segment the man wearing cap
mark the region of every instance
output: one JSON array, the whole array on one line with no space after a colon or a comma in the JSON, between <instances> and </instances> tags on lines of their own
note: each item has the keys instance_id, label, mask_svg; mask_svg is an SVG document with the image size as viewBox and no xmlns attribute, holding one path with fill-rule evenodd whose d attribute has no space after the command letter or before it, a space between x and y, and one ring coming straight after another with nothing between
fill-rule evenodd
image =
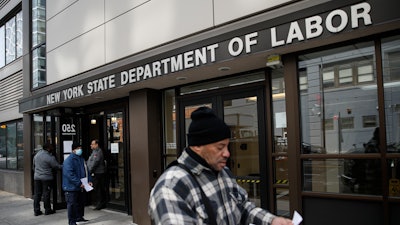
<instances>
[{"instance_id":1,"label":"man wearing cap","mask_svg":"<svg viewBox=\"0 0 400 225\"><path fill-rule=\"evenodd\" d=\"M281 217L277 217L266 210L258 207L248 200L247 192L238 184L226 166L230 153L228 148L231 131L224 121L217 117L211 109L206 107L200 107L191 114L192 121L187 136L189 145L184 150L178 160L163 173L156 183L150 194L148 212L155 225L174 224L252 224L293 225L291 220Z\"/></svg>"},{"instance_id":2,"label":"man wearing cap","mask_svg":"<svg viewBox=\"0 0 400 225\"><path fill-rule=\"evenodd\" d=\"M84 185L80 179L87 177L90 186L92 185L90 173L88 170L83 157L82 156L82 147L80 143L74 142L72 145L72 151L70 155L66 158L63 164L63 173L62 186L65 193L65 197L67 204L67 210L69 225L83 224L89 221L84 218L85 194L86 196Z\"/></svg>"}]
</instances>

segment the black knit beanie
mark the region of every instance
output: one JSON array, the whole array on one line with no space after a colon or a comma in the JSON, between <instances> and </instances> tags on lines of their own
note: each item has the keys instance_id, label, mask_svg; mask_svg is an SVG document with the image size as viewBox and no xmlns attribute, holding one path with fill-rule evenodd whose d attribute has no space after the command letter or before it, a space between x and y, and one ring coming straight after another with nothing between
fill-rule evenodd
<instances>
[{"instance_id":1,"label":"black knit beanie","mask_svg":"<svg viewBox=\"0 0 400 225\"><path fill-rule=\"evenodd\" d=\"M188 146L197 146L204 145L217 142L227 138L231 138L231 133L230 129L222 119L218 118L214 112L210 108L206 107L201 107L192 112L191 117L192 121L189 127L187 136L188 140Z\"/></svg>"}]
</instances>

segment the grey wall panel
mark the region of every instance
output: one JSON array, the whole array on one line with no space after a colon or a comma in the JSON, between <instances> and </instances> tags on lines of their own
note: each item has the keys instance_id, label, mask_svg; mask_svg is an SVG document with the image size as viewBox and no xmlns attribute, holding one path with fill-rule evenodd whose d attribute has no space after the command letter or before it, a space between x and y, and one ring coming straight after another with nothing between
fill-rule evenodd
<instances>
[{"instance_id":1,"label":"grey wall panel","mask_svg":"<svg viewBox=\"0 0 400 225\"><path fill-rule=\"evenodd\" d=\"M23 80L22 73L19 73L8 77L0 81L0 122L21 118L23 115L18 113L18 100L23 97L22 86Z\"/></svg>"}]
</instances>

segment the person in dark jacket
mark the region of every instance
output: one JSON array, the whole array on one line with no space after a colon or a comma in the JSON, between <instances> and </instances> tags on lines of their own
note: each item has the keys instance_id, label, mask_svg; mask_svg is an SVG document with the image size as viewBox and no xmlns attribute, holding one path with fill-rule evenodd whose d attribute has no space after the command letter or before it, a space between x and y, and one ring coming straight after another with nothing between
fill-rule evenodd
<instances>
[{"instance_id":1,"label":"person in dark jacket","mask_svg":"<svg viewBox=\"0 0 400 225\"><path fill-rule=\"evenodd\" d=\"M63 170L62 187L65 193L65 197L67 204L67 210L69 225L82 224L89 221L84 218L85 197L86 193L84 187L84 185L81 180L83 178L88 178L88 183L91 187L92 185L90 173L88 169L82 156L82 147L80 143L74 142L72 145L72 151L70 155L66 158L63 164Z\"/></svg>"},{"instance_id":2,"label":"person in dark jacket","mask_svg":"<svg viewBox=\"0 0 400 225\"><path fill-rule=\"evenodd\" d=\"M92 152L87 162L88 167L92 174L93 180L93 185L95 193L97 203L95 209L95 210L99 210L105 208L106 206L106 201L105 178L105 167L104 156L102 151L103 150L99 148L99 141L96 139L92 140L92 141L90 146L92 150Z\"/></svg>"},{"instance_id":3,"label":"person in dark jacket","mask_svg":"<svg viewBox=\"0 0 400 225\"><path fill-rule=\"evenodd\" d=\"M54 176L53 171L58 169L62 169L62 165L58 163L52 152L54 148L52 144L46 143L41 150L37 152L33 159L34 181L34 200L33 204L34 210L34 215L38 216L43 214L40 208L40 202L43 195L43 200L45 212L45 215L53 214L56 211L51 208L50 197Z\"/></svg>"},{"instance_id":4,"label":"person in dark jacket","mask_svg":"<svg viewBox=\"0 0 400 225\"><path fill-rule=\"evenodd\" d=\"M191 114L191 122L187 136L189 145L175 163L166 170L157 181L150 193L148 211L154 225L172 224L176 225L193 224L228 224L232 225L251 224L294 225L290 219L276 216L264 209L257 207L249 200L247 192L237 182L226 165L230 154L228 147L231 135L231 131L224 121L217 117L211 109L206 107L200 107Z\"/></svg>"}]
</instances>

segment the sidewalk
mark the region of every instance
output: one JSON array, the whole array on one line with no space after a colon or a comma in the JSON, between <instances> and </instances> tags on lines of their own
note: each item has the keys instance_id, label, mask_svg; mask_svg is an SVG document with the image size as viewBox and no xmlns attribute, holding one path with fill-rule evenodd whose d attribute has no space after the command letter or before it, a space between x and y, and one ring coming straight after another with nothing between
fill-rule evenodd
<instances>
[{"instance_id":1,"label":"sidewalk","mask_svg":"<svg viewBox=\"0 0 400 225\"><path fill-rule=\"evenodd\" d=\"M0 225L68 225L67 213L67 209L57 210L55 214L49 215L34 216L33 211L33 200L25 197L6 192L0 190ZM99 210L93 210L93 206L87 206L85 209L85 219L91 220L86 224L91 225L136 225L132 221L132 217L126 214L105 209Z\"/></svg>"}]
</instances>

